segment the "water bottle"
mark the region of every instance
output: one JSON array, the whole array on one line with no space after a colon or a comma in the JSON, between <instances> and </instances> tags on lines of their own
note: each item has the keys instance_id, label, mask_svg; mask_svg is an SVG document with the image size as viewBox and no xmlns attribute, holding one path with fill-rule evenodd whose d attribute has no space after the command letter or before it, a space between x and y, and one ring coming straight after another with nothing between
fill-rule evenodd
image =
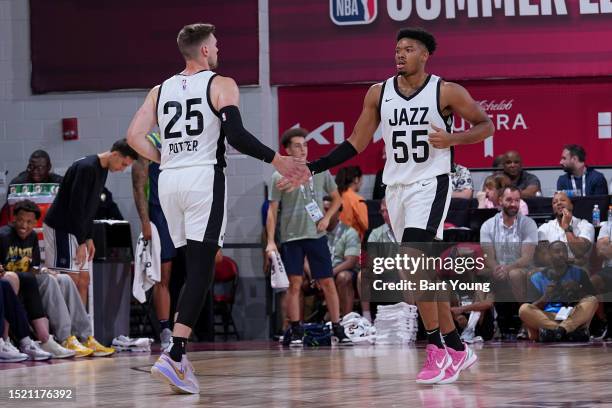
<instances>
[{"instance_id":1,"label":"water bottle","mask_svg":"<svg viewBox=\"0 0 612 408\"><path fill-rule=\"evenodd\" d=\"M600 210L597 204L595 204L593 208L592 217L592 222L595 227L596 227L600 225Z\"/></svg>"},{"instance_id":2,"label":"water bottle","mask_svg":"<svg viewBox=\"0 0 612 408\"><path fill-rule=\"evenodd\" d=\"M608 209L607 216L607 220L610 225L612 222L612 205L610 205Z\"/></svg>"}]
</instances>

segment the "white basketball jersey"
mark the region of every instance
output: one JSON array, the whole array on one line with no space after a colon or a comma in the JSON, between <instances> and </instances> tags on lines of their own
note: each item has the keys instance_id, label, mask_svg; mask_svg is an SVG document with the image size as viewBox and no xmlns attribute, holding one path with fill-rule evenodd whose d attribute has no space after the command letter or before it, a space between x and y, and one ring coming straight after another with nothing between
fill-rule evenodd
<instances>
[{"instance_id":1,"label":"white basketball jersey","mask_svg":"<svg viewBox=\"0 0 612 408\"><path fill-rule=\"evenodd\" d=\"M440 112L439 101L441 78L434 75L429 75L422 87L410 96L405 96L400 92L397 81L397 77L390 78L383 83L380 102L380 112L382 133L385 145L386 159L383 175L383 183L389 186L396 185L405 185L451 172L452 148L438 149L430 145L428 141L428 134L433 131L431 124L451 132L452 124L452 115L446 117Z\"/></svg>"},{"instance_id":2,"label":"white basketball jersey","mask_svg":"<svg viewBox=\"0 0 612 408\"><path fill-rule=\"evenodd\" d=\"M211 71L201 71L192 75L186 75L178 74L164 81L160 87L157 105L157 115L162 145L160 169L166 169L198 166L217 165L226 166L225 153L225 141L221 131L221 124L220 119L211 102L210 95L210 85L215 74Z\"/></svg>"}]
</instances>

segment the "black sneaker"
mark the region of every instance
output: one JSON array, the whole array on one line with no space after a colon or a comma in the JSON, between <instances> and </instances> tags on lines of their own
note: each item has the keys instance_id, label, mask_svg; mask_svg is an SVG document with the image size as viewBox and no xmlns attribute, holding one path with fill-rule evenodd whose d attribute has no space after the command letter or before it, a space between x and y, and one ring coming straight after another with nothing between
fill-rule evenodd
<instances>
[{"instance_id":1,"label":"black sneaker","mask_svg":"<svg viewBox=\"0 0 612 408\"><path fill-rule=\"evenodd\" d=\"M589 342L590 340L590 333L588 328L584 327L576 329L572 332L567 334L567 340L571 342Z\"/></svg>"},{"instance_id":2,"label":"black sneaker","mask_svg":"<svg viewBox=\"0 0 612 408\"><path fill-rule=\"evenodd\" d=\"M558 342L562 341L563 337L563 331L558 328L554 329L540 329L539 332L539 342L547 343L550 342Z\"/></svg>"},{"instance_id":3,"label":"black sneaker","mask_svg":"<svg viewBox=\"0 0 612 408\"><path fill-rule=\"evenodd\" d=\"M352 346L353 344L352 340L345 334L344 327L340 325L334 325L333 328L333 340L336 344L344 346Z\"/></svg>"},{"instance_id":4,"label":"black sneaker","mask_svg":"<svg viewBox=\"0 0 612 408\"><path fill-rule=\"evenodd\" d=\"M291 330L291 336L289 344L290 347L302 347L303 345L303 336L304 338L303 328L300 326L299 328Z\"/></svg>"}]
</instances>

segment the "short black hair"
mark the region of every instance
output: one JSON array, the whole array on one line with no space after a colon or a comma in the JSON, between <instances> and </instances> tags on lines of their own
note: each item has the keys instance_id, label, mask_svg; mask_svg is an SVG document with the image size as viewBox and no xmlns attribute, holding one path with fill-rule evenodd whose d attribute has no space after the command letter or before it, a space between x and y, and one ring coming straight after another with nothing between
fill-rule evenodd
<instances>
[{"instance_id":1,"label":"short black hair","mask_svg":"<svg viewBox=\"0 0 612 408\"><path fill-rule=\"evenodd\" d=\"M416 40L420 42L425 46L429 53L429 54L433 54L437 47L436 41L433 35L427 31L421 28L417 27L401 28L397 34L396 41L399 41L404 38L408 38Z\"/></svg>"},{"instance_id":2,"label":"short black hair","mask_svg":"<svg viewBox=\"0 0 612 408\"><path fill-rule=\"evenodd\" d=\"M138 160L139 156L137 152L130 147L125 138L115 141L111 148L111 152L118 151L122 156L131 158L134 160Z\"/></svg>"},{"instance_id":3,"label":"short black hair","mask_svg":"<svg viewBox=\"0 0 612 408\"><path fill-rule=\"evenodd\" d=\"M581 146L576 144L567 144L563 147L566 151L567 149L570 154L570 156L573 156L578 158L580 162L585 162L586 157L586 153L585 149Z\"/></svg>"},{"instance_id":4,"label":"short black hair","mask_svg":"<svg viewBox=\"0 0 612 408\"><path fill-rule=\"evenodd\" d=\"M36 159L46 159L50 164L50 157L48 153L46 151L42 150L36 150L30 155L29 160Z\"/></svg>"},{"instance_id":5,"label":"short black hair","mask_svg":"<svg viewBox=\"0 0 612 408\"><path fill-rule=\"evenodd\" d=\"M348 188L353 181L357 178L362 177L363 173L359 166L348 166L339 169L338 173L336 174L335 181L337 185L339 193L344 193Z\"/></svg>"},{"instance_id":6,"label":"short black hair","mask_svg":"<svg viewBox=\"0 0 612 408\"><path fill-rule=\"evenodd\" d=\"M322 201L333 202L333 200L331 196L330 195L326 195L324 196ZM342 204L338 210L338 212L341 212L342 210Z\"/></svg>"},{"instance_id":7,"label":"short black hair","mask_svg":"<svg viewBox=\"0 0 612 408\"><path fill-rule=\"evenodd\" d=\"M18 213L22 211L30 212L34 213L37 221L40 217L41 213L40 209L33 201L25 199L27 200L18 201L13 208L13 213L16 217Z\"/></svg>"},{"instance_id":8,"label":"short black hair","mask_svg":"<svg viewBox=\"0 0 612 408\"><path fill-rule=\"evenodd\" d=\"M281 145L285 148L287 148L291 142L291 139L295 137L302 137L306 138L309 132L306 129L299 127L295 128L291 128L287 130L282 134L281 139Z\"/></svg>"}]
</instances>

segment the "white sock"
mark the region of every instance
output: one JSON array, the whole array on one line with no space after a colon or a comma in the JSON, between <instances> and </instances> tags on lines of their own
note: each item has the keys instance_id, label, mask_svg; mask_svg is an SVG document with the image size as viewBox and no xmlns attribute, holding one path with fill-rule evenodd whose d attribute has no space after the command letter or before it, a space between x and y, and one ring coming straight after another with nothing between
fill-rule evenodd
<instances>
[{"instance_id":1,"label":"white sock","mask_svg":"<svg viewBox=\"0 0 612 408\"><path fill-rule=\"evenodd\" d=\"M470 329L475 330L477 324L480 318L482 312L476 311L472 312L471 311L468 322L466 329Z\"/></svg>"},{"instance_id":2,"label":"white sock","mask_svg":"<svg viewBox=\"0 0 612 408\"><path fill-rule=\"evenodd\" d=\"M372 321L371 314L369 310L364 310L363 313L363 317L369 321L370 322Z\"/></svg>"},{"instance_id":3,"label":"white sock","mask_svg":"<svg viewBox=\"0 0 612 408\"><path fill-rule=\"evenodd\" d=\"M31 338L28 337L30 336L25 336L27 337L22 338L19 343L20 343L20 347L26 347L30 345L33 342Z\"/></svg>"}]
</instances>

